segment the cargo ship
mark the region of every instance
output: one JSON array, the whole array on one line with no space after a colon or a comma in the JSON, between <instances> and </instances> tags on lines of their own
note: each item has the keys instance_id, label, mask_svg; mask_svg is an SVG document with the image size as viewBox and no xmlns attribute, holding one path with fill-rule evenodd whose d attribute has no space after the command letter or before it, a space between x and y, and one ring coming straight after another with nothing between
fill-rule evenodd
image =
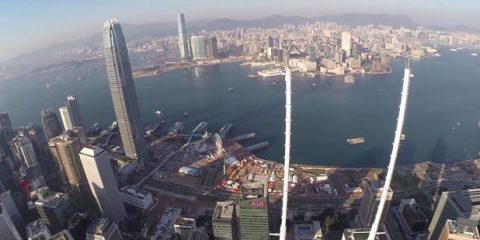
<instances>
[{"instance_id":1,"label":"cargo ship","mask_svg":"<svg viewBox=\"0 0 480 240\"><path fill-rule=\"evenodd\" d=\"M356 137L358 138L350 138L346 140L347 142L348 143L352 145L359 144L361 144L365 142L365 138L361 137Z\"/></svg>"}]
</instances>

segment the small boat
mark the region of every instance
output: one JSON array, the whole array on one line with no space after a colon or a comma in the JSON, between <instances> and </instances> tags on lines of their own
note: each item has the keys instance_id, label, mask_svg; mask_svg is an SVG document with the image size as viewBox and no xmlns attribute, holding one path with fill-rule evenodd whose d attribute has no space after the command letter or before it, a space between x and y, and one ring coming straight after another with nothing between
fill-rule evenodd
<instances>
[{"instance_id":1,"label":"small boat","mask_svg":"<svg viewBox=\"0 0 480 240\"><path fill-rule=\"evenodd\" d=\"M365 138L361 137L356 137L358 138L351 138L347 139L347 143L352 144L350 145L361 144L365 142Z\"/></svg>"},{"instance_id":2,"label":"small boat","mask_svg":"<svg viewBox=\"0 0 480 240\"><path fill-rule=\"evenodd\" d=\"M454 48L453 48L449 50L455 52L459 50Z\"/></svg>"},{"instance_id":3,"label":"small boat","mask_svg":"<svg viewBox=\"0 0 480 240\"><path fill-rule=\"evenodd\" d=\"M188 117L190 115L186 112L185 112L182 114L186 117Z\"/></svg>"},{"instance_id":4,"label":"small boat","mask_svg":"<svg viewBox=\"0 0 480 240\"><path fill-rule=\"evenodd\" d=\"M229 92L236 90L234 88L230 88L226 90L229 91L231 91Z\"/></svg>"},{"instance_id":5,"label":"small boat","mask_svg":"<svg viewBox=\"0 0 480 240\"><path fill-rule=\"evenodd\" d=\"M276 84L278 83L274 82L273 81L272 86L276 86Z\"/></svg>"},{"instance_id":6,"label":"small boat","mask_svg":"<svg viewBox=\"0 0 480 240\"><path fill-rule=\"evenodd\" d=\"M316 83L313 83L313 87L316 87Z\"/></svg>"},{"instance_id":7,"label":"small boat","mask_svg":"<svg viewBox=\"0 0 480 240\"><path fill-rule=\"evenodd\" d=\"M259 75L249 74L248 77L253 78L259 78L260 76Z\"/></svg>"},{"instance_id":8,"label":"small boat","mask_svg":"<svg viewBox=\"0 0 480 240\"><path fill-rule=\"evenodd\" d=\"M476 53L472 53L469 55L474 56L478 56L478 54Z\"/></svg>"},{"instance_id":9,"label":"small boat","mask_svg":"<svg viewBox=\"0 0 480 240\"><path fill-rule=\"evenodd\" d=\"M401 142L402 141L405 141L406 137L406 136L403 132L400 137Z\"/></svg>"}]
</instances>

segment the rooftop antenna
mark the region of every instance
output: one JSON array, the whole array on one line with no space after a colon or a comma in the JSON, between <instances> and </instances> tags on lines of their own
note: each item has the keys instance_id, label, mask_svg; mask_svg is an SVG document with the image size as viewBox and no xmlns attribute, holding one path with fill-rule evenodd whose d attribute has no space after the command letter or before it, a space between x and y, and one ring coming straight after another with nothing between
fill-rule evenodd
<instances>
[{"instance_id":1,"label":"rooftop antenna","mask_svg":"<svg viewBox=\"0 0 480 240\"><path fill-rule=\"evenodd\" d=\"M388 192L390 188L392 178L400 144L402 134L406 111L409 91L409 87L411 74L410 65L410 59L407 59L404 71L403 85L401 95L401 100L399 108L399 112L392 150L390 157L390 160L384 186L383 187L380 201L377 210L374 222L369 233L368 240L375 240L384 209L387 197Z\"/></svg>"}]
</instances>

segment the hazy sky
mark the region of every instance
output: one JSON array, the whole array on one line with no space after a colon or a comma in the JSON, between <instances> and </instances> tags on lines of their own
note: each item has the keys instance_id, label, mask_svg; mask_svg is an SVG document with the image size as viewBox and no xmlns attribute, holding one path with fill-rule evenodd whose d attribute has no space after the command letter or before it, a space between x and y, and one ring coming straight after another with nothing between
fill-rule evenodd
<instances>
[{"instance_id":1,"label":"hazy sky","mask_svg":"<svg viewBox=\"0 0 480 240\"><path fill-rule=\"evenodd\" d=\"M197 0L66 0L0 0L0 62L20 54L52 44L85 37L93 33L101 31L104 20L111 17L117 17L121 22L134 23L139 23L163 21L175 21L177 12L185 12L187 24L189 20L226 17L240 19L262 18L273 14L315 16L331 14L358 12L365 13L379 13L402 14L408 15L419 24L434 24L448 26L464 25L480 29L480 0L289 0Z\"/></svg>"}]
</instances>

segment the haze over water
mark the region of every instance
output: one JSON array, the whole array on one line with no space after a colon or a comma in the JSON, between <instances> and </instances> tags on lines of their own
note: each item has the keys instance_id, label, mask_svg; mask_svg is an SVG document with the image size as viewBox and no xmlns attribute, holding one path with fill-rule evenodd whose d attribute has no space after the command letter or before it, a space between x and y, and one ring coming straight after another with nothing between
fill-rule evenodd
<instances>
[{"instance_id":1,"label":"haze over water","mask_svg":"<svg viewBox=\"0 0 480 240\"><path fill-rule=\"evenodd\" d=\"M356 77L356 84L345 84L343 78L304 78L294 73L293 90L293 108L292 161L298 163L321 165L379 167L386 166L391 149L398 110L403 73L404 60L393 60L393 74ZM269 141L271 145L256 155L263 158L283 162L284 120L284 81L282 77L263 79L250 79L247 75L252 71L234 63L166 73L158 77L143 78L135 81L143 120L148 124L155 116L154 111L161 110L168 129L177 121L186 122L188 132L201 121L208 121L210 131L217 131L225 122L233 122L233 136L256 131L257 138L244 144L248 146L261 141ZM441 48L442 57L425 59L412 63L413 74L409 104L404 131L407 139L402 145L398 163L407 163L427 161L450 162L476 158L480 148L480 101L478 91L480 87L480 58L468 55L473 51L465 50L453 52ZM40 109L48 107L57 108L62 105L68 94L78 95L84 120L90 125L97 121L106 127L115 119L104 66L101 61L49 73L39 73L7 82L0 82L0 111L9 112L13 125L20 126L33 121L40 124ZM366 137L366 143L359 145L346 144L346 138ZM56 81L57 76L66 80L49 89L44 85ZM79 82L76 77L85 75L85 80ZM188 112L191 117L185 118L182 112ZM231 87L236 88L232 93L226 90ZM311 84L315 80L316 88ZM275 80L277 85L271 86Z\"/></svg>"}]
</instances>

